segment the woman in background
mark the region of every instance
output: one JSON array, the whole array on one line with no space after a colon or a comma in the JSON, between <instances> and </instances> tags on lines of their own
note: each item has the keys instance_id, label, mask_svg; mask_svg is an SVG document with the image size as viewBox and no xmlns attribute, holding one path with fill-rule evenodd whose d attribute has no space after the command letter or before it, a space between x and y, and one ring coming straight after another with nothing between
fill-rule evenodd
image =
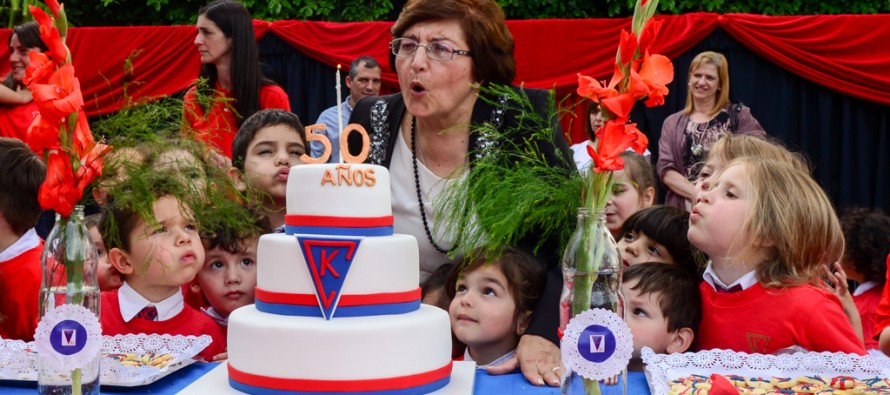
<instances>
[{"instance_id":1,"label":"woman in background","mask_svg":"<svg viewBox=\"0 0 890 395\"><path fill-rule=\"evenodd\" d=\"M664 121L659 142L659 157L656 170L659 178L666 187L665 204L690 210L692 201L696 198L695 181L711 146L721 136L728 133L759 135L765 135L763 128L753 116L748 107L730 102L728 63L725 57L720 53L708 51L698 54L693 60L689 69L686 107L681 111L673 114Z\"/></svg>"},{"instance_id":2,"label":"woman in background","mask_svg":"<svg viewBox=\"0 0 890 395\"><path fill-rule=\"evenodd\" d=\"M251 15L244 6L234 0L217 0L200 9L196 27L197 31L194 43L199 52L202 64L200 78L206 79L206 87L200 93L211 96L215 99L209 104L199 102L197 93L198 87L193 87L185 94L184 117L194 134L224 156L213 155L214 163L224 162L231 166L232 141L242 121L261 109L274 108L290 111L289 98L282 88L261 74L259 63L259 51L255 39Z\"/></svg>"}]
</instances>

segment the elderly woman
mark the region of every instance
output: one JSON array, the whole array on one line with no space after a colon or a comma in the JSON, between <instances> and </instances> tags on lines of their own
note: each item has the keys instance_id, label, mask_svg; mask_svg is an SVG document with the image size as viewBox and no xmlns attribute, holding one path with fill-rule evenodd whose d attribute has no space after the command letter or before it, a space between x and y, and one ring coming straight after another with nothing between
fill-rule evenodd
<instances>
[{"instance_id":1,"label":"elderly woman","mask_svg":"<svg viewBox=\"0 0 890 395\"><path fill-rule=\"evenodd\" d=\"M23 83L25 75L25 70L30 64L29 51L45 52L49 50L40 38L38 23L34 22L29 22L15 27L9 39L9 62L11 70L1 84L10 91L15 91L21 98L20 105L6 105L0 106L0 137L11 137L26 140L28 128L32 123L38 112L36 103L30 100L31 96L27 88ZM13 100L1 100L12 104Z\"/></svg>"},{"instance_id":2,"label":"elderly woman","mask_svg":"<svg viewBox=\"0 0 890 395\"><path fill-rule=\"evenodd\" d=\"M689 69L686 107L681 111L671 115L664 121L659 144L659 157L657 165L657 173L662 182L667 188L664 204L690 210L690 204L696 195L694 183L712 144L723 134L733 133L763 136L765 132L748 107L730 102L728 64L726 58L720 53L708 51L698 54L693 60Z\"/></svg>"},{"instance_id":3,"label":"elderly woman","mask_svg":"<svg viewBox=\"0 0 890 395\"><path fill-rule=\"evenodd\" d=\"M504 13L494 0L409 0L391 31L393 35L390 62L398 75L401 92L388 96L363 98L355 108L349 123L361 123L371 136L371 150L367 161L387 167L390 171L395 232L416 236L419 245L421 270L423 279L441 264L452 261L447 254L456 249L467 250L454 244L455 237L434 226L439 218L432 203L444 188L472 171L472 165L482 147L498 143L471 131L472 125L490 121L502 131L516 127L516 113L503 102L493 105L480 98L480 87L492 84L509 85L515 78L514 42L504 20ZM516 353L518 358L502 366L503 372L515 369L518 361L525 375L532 383L558 385L559 358L556 334L561 277L557 257L561 253L552 249L538 254L551 270L546 291L534 311L533 322L522 338ZM551 164L573 171L567 145L557 129L557 146L540 146ZM547 114L549 96L547 91L523 89L540 114ZM349 136L350 152L358 153L357 133Z\"/></svg>"}]
</instances>

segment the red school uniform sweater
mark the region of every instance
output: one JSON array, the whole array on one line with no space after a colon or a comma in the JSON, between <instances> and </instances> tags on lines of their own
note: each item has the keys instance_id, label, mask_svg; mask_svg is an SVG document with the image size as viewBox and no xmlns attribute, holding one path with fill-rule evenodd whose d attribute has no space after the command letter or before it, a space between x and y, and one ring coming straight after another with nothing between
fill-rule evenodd
<instances>
[{"instance_id":1,"label":"red school uniform sweater","mask_svg":"<svg viewBox=\"0 0 890 395\"><path fill-rule=\"evenodd\" d=\"M878 341L876 340L874 331L877 320L876 315L877 307L881 299L882 294L885 288L883 283L877 285L861 294L852 296L860 316L863 333L863 337L866 349L879 349Z\"/></svg>"},{"instance_id":2,"label":"red school uniform sweater","mask_svg":"<svg viewBox=\"0 0 890 395\"><path fill-rule=\"evenodd\" d=\"M199 354L206 361L211 361L213 356L226 351L226 339L216 323L209 317L186 305L181 312L169 320L159 321L152 321L134 317L130 322L125 322L121 314L117 290L102 293L101 304L101 322L103 335L113 336L119 334L136 334L140 333L155 334L188 335L199 336L205 334L212 336L212 343Z\"/></svg>"},{"instance_id":3,"label":"red school uniform sweater","mask_svg":"<svg viewBox=\"0 0 890 395\"><path fill-rule=\"evenodd\" d=\"M872 334L872 339L878 340L882 331L890 325L890 286L884 285L881 297L876 309L876 313L875 317L876 321ZM890 281L890 254L888 254L887 260L888 270L886 276L887 280Z\"/></svg>"},{"instance_id":4,"label":"red school uniform sweater","mask_svg":"<svg viewBox=\"0 0 890 395\"><path fill-rule=\"evenodd\" d=\"M811 351L845 352L865 355L866 351L845 314L837 297L829 292L809 285L804 285L779 289L765 288L759 283L743 291L732 293L719 293L708 283L703 281L699 284L702 300L702 320L696 338L699 349L727 349L741 352L769 354L781 349L796 345Z\"/></svg>"},{"instance_id":5,"label":"red school uniform sweater","mask_svg":"<svg viewBox=\"0 0 890 395\"><path fill-rule=\"evenodd\" d=\"M217 101L206 115L197 102L196 88L192 87L186 94L184 98L184 117L196 132L199 139L204 141L210 146L215 147L227 157L232 158L232 144L238 129L237 117L229 106L233 106L232 101ZM259 109L279 109L290 111L289 99L285 91L277 85L265 85L260 88ZM220 97L231 98L231 93L224 90L218 85L214 88L220 93Z\"/></svg>"},{"instance_id":6,"label":"red school uniform sweater","mask_svg":"<svg viewBox=\"0 0 890 395\"><path fill-rule=\"evenodd\" d=\"M0 137L6 137L15 138L27 142L27 130L39 113L36 103L32 102L19 105L0 105Z\"/></svg>"},{"instance_id":7,"label":"red school uniform sweater","mask_svg":"<svg viewBox=\"0 0 890 395\"><path fill-rule=\"evenodd\" d=\"M38 319L38 301L42 278L40 257L44 246L43 240L38 245L9 260L0 262L0 338L32 341L37 327Z\"/></svg>"}]
</instances>

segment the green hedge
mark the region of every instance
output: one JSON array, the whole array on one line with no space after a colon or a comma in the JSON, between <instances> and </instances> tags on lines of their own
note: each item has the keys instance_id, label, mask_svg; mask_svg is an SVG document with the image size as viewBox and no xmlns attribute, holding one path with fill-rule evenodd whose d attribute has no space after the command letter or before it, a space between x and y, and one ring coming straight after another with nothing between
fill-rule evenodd
<instances>
[{"instance_id":1,"label":"green hedge","mask_svg":"<svg viewBox=\"0 0 890 395\"><path fill-rule=\"evenodd\" d=\"M207 0L66 0L65 5L72 25L79 26L174 25L193 24L196 18L196 12ZM890 13L890 0L660 0L659 14L679 14L693 12L746 13L770 15L851 14ZM286 19L338 21L342 22L384 20L394 20L406 0L242 0L256 18L272 21ZM510 19L626 17L632 15L633 0L498 0ZM7 26L19 23L28 16L23 12L28 3L34 3L38 0L0 0L0 17Z\"/></svg>"}]
</instances>

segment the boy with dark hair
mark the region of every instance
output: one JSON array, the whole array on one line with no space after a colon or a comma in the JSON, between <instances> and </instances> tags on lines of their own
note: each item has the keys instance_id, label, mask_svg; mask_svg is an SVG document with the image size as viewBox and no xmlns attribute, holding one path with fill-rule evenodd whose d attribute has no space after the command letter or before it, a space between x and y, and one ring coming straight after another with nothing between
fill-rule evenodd
<instances>
[{"instance_id":1,"label":"boy with dark hair","mask_svg":"<svg viewBox=\"0 0 890 395\"><path fill-rule=\"evenodd\" d=\"M32 341L36 330L38 318L38 302L41 279L41 270L40 257L44 244L33 228L36 223L41 211L38 199L38 192L46 176L46 165L21 140L10 138L0 138L0 211L0 338Z\"/></svg>"},{"instance_id":2,"label":"boy with dark hair","mask_svg":"<svg viewBox=\"0 0 890 395\"><path fill-rule=\"evenodd\" d=\"M632 332L634 344L633 357L629 366L629 370L642 370L642 363L640 353L642 347L650 347L655 353L670 353L683 352L690 348L701 319L701 302L698 287L699 280L677 266L656 262L647 262L625 268L623 276L622 290L625 297L626 311L626 320Z\"/></svg>"},{"instance_id":3,"label":"boy with dark hair","mask_svg":"<svg viewBox=\"0 0 890 395\"><path fill-rule=\"evenodd\" d=\"M229 228L209 235L202 234L202 243L206 252L203 266L190 284L193 292L202 292L211 306L200 309L219 325L223 333L227 333L227 321L231 312L240 307L254 303L257 278L257 250L259 239L262 235L273 232L268 220L263 214L257 214L253 227L247 230Z\"/></svg>"},{"instance_id":4,"label":"boy with dark hair","mask_svg":"<svg viewBox=\"0 0 890 395\"><path fill-rule=\"evenodd\" d=\"M234 139L232 146L233 167L229 173L238 188L244 190L249 185L263 193L263 211L276 231L283 230L286 202L286 190L290 167L303 163L300 157L307 152L305 130L297 115L287 111L270 109L259 111L245 120Z\"/></svg>"}]
</instances>

